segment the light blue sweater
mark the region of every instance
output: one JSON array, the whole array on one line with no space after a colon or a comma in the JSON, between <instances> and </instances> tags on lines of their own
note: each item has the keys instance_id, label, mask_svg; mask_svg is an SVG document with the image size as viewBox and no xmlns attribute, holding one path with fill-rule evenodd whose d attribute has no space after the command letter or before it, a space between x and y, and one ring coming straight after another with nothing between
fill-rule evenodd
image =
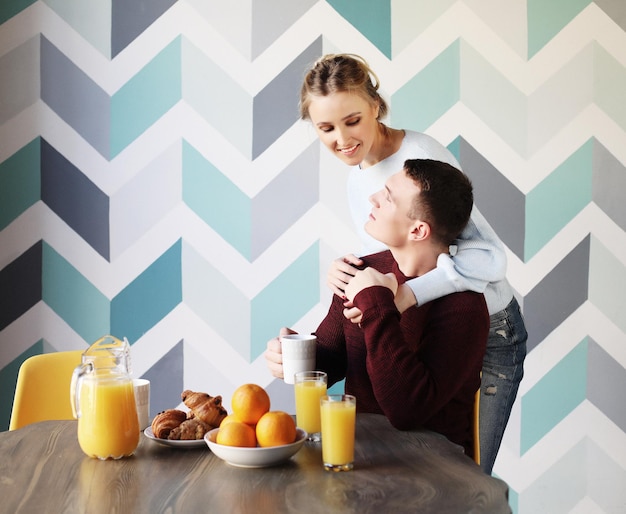
<instances>
[{"instance_id":1,"label":"light blue sweater","mask_svg":"<svg viewBox=\"0 0 626 514\"><path fill-rule=\"evenodd\" d=\"M456 249L451 247L451 255L444 254L440 255L435 269L408 282L417 299L419 305L454 292L469 290L484 293L489 313L493 314L504 309L513 298L513 291L506 278L506 256L502 242L475 206L472 211L470 222L455 243ZM443 161L461 169L458 162L449 150L428 135L407 130L400 148L397 152L375 165L362 170L358 166L352 167L348 180L348 197L352 217L363 245L363 255L373 253L385 249L384 245L365 232L364 226L371 210L370 195L382 189L388 177L397 172L401 171L405 160L419 158Z\"/></svg>"}]
</instances>

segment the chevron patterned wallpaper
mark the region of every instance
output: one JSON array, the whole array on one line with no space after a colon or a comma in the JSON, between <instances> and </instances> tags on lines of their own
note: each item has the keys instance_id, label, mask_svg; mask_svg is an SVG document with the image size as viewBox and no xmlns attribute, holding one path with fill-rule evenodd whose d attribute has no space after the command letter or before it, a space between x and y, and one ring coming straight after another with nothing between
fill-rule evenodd
<instances>
[{"instance_id":1,"label":"chevron patterned wallpaper","mask_svg":"<svg viewBox=\"0 0 626 514\"><path fill-rule=\"evenodd\" d=\"M330 302L324 276L331 259L359 248L345 201L346 168L319 145L311 127L297 120L297 93L305 68L321 54L336 51L363 54L379 75L392 111L391 125L428 132L452 150L475 183L477 204L507 245L510 280L522 305L530 336L526 373L494 472L510 485L510 502L514 513L625 513L626 504L626 260L626 3L622 0L298 0L2 0L0 14L0 429L7 429L18 367L29 355L84 347L108 332L132 342L134 374L152 380L152 412L177 405L183 387L223 395L228 405L235 386L251 380L268 388L277 408L294 409L290 388L270 378L261 355L267 341L284 324L303 331L313 330Z\"/></svg>"}]
</instances>

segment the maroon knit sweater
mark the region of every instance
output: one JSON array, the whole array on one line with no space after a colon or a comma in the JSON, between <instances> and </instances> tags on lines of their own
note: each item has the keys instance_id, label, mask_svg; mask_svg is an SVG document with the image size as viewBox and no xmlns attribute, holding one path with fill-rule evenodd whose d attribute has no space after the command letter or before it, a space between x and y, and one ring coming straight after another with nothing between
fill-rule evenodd
<instances>
[{"instance_id":1,"label":"maroon knit sweater","mask_svg":"<svg viewBox=\"0 0 626 514\"><path fill-rule=\"evenodd\" d=\"M345 319L343 315L343 301L335 295L328 313L316 331L318 340L316 369L327 371L329 386L345 377L345 392L357 397L357 411L384 414L398 430L425 428L442 434L452 441L464 447L466 454L473 458L473 435L472 424L475 393L480 385L480 376L489 328L489 317L483 294L471 292L462 292L451 294L418 307L412 307L400 315L395 306L392 292L387 288L377 286L364 289L355 297L354 304L364 313L360 326ZM366 264L383 273L394 272L400 285L407 280L398 267L390 251L386 251L362 258Z\"/></svg>"}]
</instances>

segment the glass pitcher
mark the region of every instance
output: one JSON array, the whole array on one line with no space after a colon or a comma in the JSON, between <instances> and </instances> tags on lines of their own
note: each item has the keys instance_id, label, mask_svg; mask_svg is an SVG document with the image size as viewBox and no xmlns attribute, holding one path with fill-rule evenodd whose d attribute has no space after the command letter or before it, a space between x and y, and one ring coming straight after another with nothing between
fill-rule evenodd
<instances>
[{"instance_id":1,"label":"glass pitcher","mask_svg":"<svg viewBox=\"0 0 626 514\"><path fill-rule=\"evenodd\" d=\"M73 372L70 395L74 417L78 419L78 438L81 449L90 457L101 459L118 459L133 454L138 445L140 433L130 366L130 346L126 338L122 341L108 334L92 344L82 355L82 362Z\"/></svg>"}]
</instances>

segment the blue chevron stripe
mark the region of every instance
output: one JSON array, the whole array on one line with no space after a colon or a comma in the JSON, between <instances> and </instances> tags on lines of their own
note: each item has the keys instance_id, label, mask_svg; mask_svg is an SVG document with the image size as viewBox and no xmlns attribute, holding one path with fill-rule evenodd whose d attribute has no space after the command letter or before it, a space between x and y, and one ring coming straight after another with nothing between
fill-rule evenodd
<instances>
[{"instance_id":1,"label":"blue chevron stripe","mask_svg":"<svg viewBox=\"0 0 626 514\"><path fill-rule=\"evenodd\" d=\"M267 341L273 337L277 336L280 327L293 325L315 305L319 302L319 243L315 243L308 249L276 279L258 295L252 300L251 333L251 360L255 359L265 351ZM317 327L311 327L312 332Z\"/></svg>"},{"instance_id":2,"label":"blue chevron stripe","mask_svg":"<svg viewBox=\"0 0 626 514\"><path fill-rule=\"evenodd\" d=\"M143 272L111 301L111 333L119 337L127 337L132 344L176 307L182 300L181 240L179 240Z\"/></svg>"},{"instance_id":3,"label":"blue chevron stripe","mask_svg":"<svg viewBox=\"0 0 626 514\"><path fill-rule=\"evenodd\" d=\"M119 90L113 96L111 100L111 144L110 153L111 157L115 157L182 98L181 59L181 37L179 36L162 51Z\"/></svg>"}]
</instances>

